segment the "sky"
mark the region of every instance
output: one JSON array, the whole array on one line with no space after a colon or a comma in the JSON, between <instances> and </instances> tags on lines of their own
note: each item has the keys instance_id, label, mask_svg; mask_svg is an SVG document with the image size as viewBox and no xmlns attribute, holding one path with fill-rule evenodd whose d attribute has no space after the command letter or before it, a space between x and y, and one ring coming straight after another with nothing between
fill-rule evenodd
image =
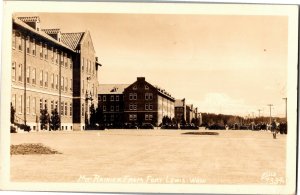
<instances>
[{"instance_id":1,"label":"sky","mask_svg":"<svg viewBox=\"0 0 300 195\"><path fill-rule=\"evenodd\" d=\"M32 13L18 15L37 15L41 18L41 28L60 28L62 32L81 32L89 29L91 34L96 53L102 66L98 74L100 84L133 83L137 77L144 76L149 83L162 87L177 99L186 98L187 103L192 104L197 107L200 112L231 114L245 116L257 116L261 108L260 116L269 116L269 109L268 104L273 104L272 111L272 116L285 117L285 101L281 98L286 97L287 73L288 36L288 18L284 16L256 16L234 15L209 15L149 14L85 14Z\"/></svg>"}]
</instances>

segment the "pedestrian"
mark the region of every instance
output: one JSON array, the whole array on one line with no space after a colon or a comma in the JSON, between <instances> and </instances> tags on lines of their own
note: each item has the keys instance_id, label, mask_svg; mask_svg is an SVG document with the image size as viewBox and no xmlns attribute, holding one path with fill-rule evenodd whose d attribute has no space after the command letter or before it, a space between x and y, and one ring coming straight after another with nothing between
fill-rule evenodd
<instances>
[{"instance_id":1,"label":"pedestrian","mask_svg":"<svg viewBox=\"0 0 300 195\"><path fill-rule=\"evenodd\" d=\"M273 138L276 139L277 129L277 127L276 120L274 119L271 125L271 126L273 133Z\"/></svg>"}]
</instances>

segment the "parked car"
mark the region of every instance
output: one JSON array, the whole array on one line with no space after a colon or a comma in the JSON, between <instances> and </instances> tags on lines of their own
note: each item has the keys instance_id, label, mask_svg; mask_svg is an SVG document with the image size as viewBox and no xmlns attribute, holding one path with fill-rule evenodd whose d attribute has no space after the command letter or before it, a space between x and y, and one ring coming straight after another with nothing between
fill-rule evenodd
<instances>
[{"instance_id":1,"label":"parked car","mask_svg":"<svg viewBox=\"0 0 300 195\"><path fill-rule=\"evenodd\" d=\"M165 124L167 125L163 125L162 124L161 129L171 129L175 130L178 129L178 125L174 124Z\"/></svg>"},{"instance_id":2,"label":"parked car","mask_svg":"<svg viewBox=\"0 0 300 195\"><path fill-rule=\"evenodd\" d=\"M154 129L154 126L150 123L144 123L138 127L140 128L138 129Z\"/></svg>"},{"instance_id":3,"label":"parked car","mask_svg":"<svg viewBox=\"0 0 300 195\"><path fill-rule=\"evenodd\" d=\"M186 125L181 124L180 127L180 129L189 129L198 130L199 128L199 127L193 124L184 124Z\"/></svg>"}]
</instances>

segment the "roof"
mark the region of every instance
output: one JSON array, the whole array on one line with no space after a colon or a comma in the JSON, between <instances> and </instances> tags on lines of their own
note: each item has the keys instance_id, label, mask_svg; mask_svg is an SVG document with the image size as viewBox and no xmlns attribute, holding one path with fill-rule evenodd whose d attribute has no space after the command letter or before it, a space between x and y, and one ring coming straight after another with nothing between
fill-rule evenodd
<instances>
[{"instance_id":1,"label":"roof","mask_svg":"<svg viewBox=\"0 0 300 195\"><path fill-rule=\"evenodd\" d=\"M98 88L98 93L101 94L121 94L123 93L125 88L126 88L131 84L100 84Z\"/></svg>"},{"instance_id":2,"label":"roof","mask_svg":"<svg viewBox=\"0 0 300 195\"><path fill-rule=\"evenodd\" d=\"M78 46L84 34L84 32L78 32L76 33L62 33L61 35L61 39L63 43L67 45L75 51Z\"/></svg>"},{"instance_id":3,"label":"roof","mask_svg":"<svg viewBox=\"0 0 300 195\"><path fill-rule=\"evenodd\" d=\"M48 34L56 34L60 32L60 29L43 29L41 30Z\"/></svg>"},{"instance_id":4,"label":"roof","mask_svg":"<svg viewBox=\"0 0 300 195\"><path fill-rule=\"evenodd\" d=\"M19 17L17 18L24 22L37 22L38 21L39 23L40 19L38 16L34 16L32 17Z\"/></svg>"},{"instance_id":5,"label":"roof","mask_svg":"<svg viewBox=\"0 0 300 195\"><path fill-rule=\"evenodd\" d=\"M32 27L28 25L20 19L16 17L13 17L13 23L14 23L26 29L27 30L31 31L33 33L37 34L42 37L52 42L68 49L73 51L73 49L68 46L67 45L63 43L58 41L43 31L38 31L33 28ZM27 17L30 18L32 17ZM26 16L25 18L27 18Z\"/></svg>"},{"instance_id":6,"label":"roof","mask_svg":"<svg viewBox=\"0 0 300 195\"><path fill-rule=\"evenodd\" d=\"M181 99L176 99L175 102L175 107L183 107L184 105L184 101Z\"/></svg>"},{"instance_id":7,"label":"roof","mask_svg":"<svg viewBox=\"0 0 300 195\"><path fill-rule=\"evenodd\" d=\"M159 93L164 95L174 100L175 100L175 98L171 96L171 94L166 91L166 90L159 87L160 86L155 85L154 87L156 88Z\"/></svg>"}]
</instances>

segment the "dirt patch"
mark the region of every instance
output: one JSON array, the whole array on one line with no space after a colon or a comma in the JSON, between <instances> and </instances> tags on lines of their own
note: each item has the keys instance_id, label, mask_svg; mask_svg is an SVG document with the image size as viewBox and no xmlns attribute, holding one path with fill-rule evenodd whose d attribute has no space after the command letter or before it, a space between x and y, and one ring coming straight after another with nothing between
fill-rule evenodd
<instances>
[{"instance_id":1,"label":"dirt patch","mask_svg":"<svg viewBox=\"0 0 300 195\"><path fill-rule=\"evenodd\" d=\"M40 143L32 144L34 143L25 143L27 144L11 145L10 151L11 155L22 155L39 154L61 154L61 153L48 147L47 147Z\"/></svg>"},{"instance_id":2,"label":"dirt patch","mask_svg":"<svg viewBox=\"0 0 300 195\"><path fill-rule=\"evenodd\" d=\"M183 133L181 134L194 135L219 135L219 133L217 132L185 132L187 133Z\"/></svg>"}]
</instances>

